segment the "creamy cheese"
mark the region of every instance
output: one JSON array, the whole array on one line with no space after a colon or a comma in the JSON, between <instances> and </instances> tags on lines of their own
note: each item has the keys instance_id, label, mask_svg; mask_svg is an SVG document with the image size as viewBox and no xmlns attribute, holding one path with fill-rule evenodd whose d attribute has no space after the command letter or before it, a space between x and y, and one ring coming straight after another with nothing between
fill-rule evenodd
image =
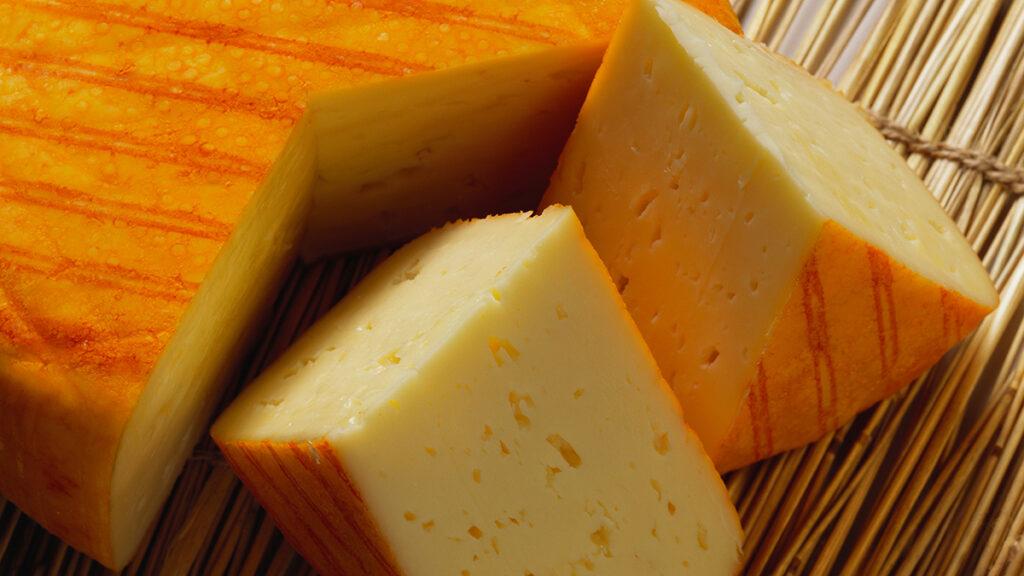
<instances>
[{"instance_id":1,"label":"creamy cheese","mask_svg":"<svg viewBox=\"0 0 1024 576\"><path fill-rule=\"evenodd\" d=\"M330 527L331 494L300 485L276 484L260 471L264 465L289 470L297 457L323 477L346 477L365 507L359 513L374 530L364 541L380 541L381 557L391 556L389 569L402 574L677 574L687 569L700 574L732 574L738 567L740 536L736 517L719 478L694 435L682 423L681 412L572 211L558 207L532 218L519 214L455 224L421 238L385 262L236 400L215 425L213 436L298 549L315 562L335 552L314 550L304 527ZM304 491L310 513L291 516L284 502L296 502ZM318 568L329 573L341 569L321 563ZM350 547L359 548L359 538L347 538Z\"/></svg>"},{"instance_id":2,"label":"creamy cheese","mask_svg":"<svg viewBox=\"0 0 1024 576\"><path fill-rule=\"evenodd\" d=\"M637 1L611 44L543 203L572 204L613 276L664 372L687 409L688 420L714 455L729 450L744 405L765 402L784 412L766 415L755 406L752 427L739 436L760 435L762 448L728 459L730 468L814 439L906 382L979 321L997 300L992 285L972 250L917 177L850 103L799 68L748 40L725 31L713 21L685 4L666 0ZM851 246L843 257L822 259L819 249L840 236ZM759 374L771 351L786 349L789 366ZM938 327L954 308L962 311L955 330ZM857 328L873 347L857 348ZM751 395L751 385L759 383L768 392Z\"/></svg>"}]
</instances>

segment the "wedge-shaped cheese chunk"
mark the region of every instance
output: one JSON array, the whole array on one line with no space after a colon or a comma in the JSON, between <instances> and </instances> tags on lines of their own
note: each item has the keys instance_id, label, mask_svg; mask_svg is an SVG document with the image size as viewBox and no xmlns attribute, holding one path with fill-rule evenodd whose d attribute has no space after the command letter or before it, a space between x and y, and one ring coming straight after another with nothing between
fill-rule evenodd
<instances>
[{"instance_id":1,"label":"wedge-shaped cheese chunk","mask_svg":"<svg viewBox=\"0 0 1024 576\"><path fill-rule=\"evenodd\" d=\"M854 106L797 67L745 39L723 31L705 16L676 1L644 0L630 9L598 74L544 202L573 204L593 244L608 266L662 370L687 409L687 418L721 469L731 469L811 441L849 421L859 411L907 384L979 323L998 301L993 286L973 251L923 185Z\"/></svg>"},{"instance_id":2,"label":"wedge-shaped cheese chunk","mask_svg":"<svg viewBox=\"0 0 1024 576\"><path fill-rule=\"evenodd\" d=\"M30 0L4 4L0 14L0 364L0 462L0 493L68 542L114 568L128 561L174 481L183 459L206 426L210 411L234 359L245 346L289 261L305 238L308 256L410 236L457 215L534 206L556 161L622 6L622 0L438 1L253 1ZM727 0L701 0L700 4L736 28Z\"/></svg>"},{"instance_id":3,"label":"wedge-shaped cheese chunk","mask_svg":"<svg viewBox=\"0 0 1024 576\"><path fill-rule=\"evenodd\" d=\"M739 522L710 460L683 421L679 407L571 209L553 206L538 217L516 214L453 224L422 237L387 260L239 397L214 425L213 435L235 470L263 503L292 544L323 574L483 575L595 573L605 575L732 574L738 567L740 536Z\"/></svg>"}]
</instances>

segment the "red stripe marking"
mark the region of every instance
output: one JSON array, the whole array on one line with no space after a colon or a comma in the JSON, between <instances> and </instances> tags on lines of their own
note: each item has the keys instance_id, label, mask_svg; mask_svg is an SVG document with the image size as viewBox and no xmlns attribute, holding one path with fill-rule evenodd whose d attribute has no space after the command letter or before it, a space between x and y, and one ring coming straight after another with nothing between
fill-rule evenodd
<instances>
[{"instance_id":1,"label":"red stripe marking","mask_svg":"<svg viewBox=\"0 0 1024 576\"><path fill-rule=\"evenodd\" d=\"M960 309L952 304L952 295L946 288L940 288L940 306L942 313L943 322L942 326L944 342L948 345L953 345L962 337L961 330Z\"/></svg>"},{"instance_id":2,"label":"red stripe marking","mask_svg":"<svg viewBox=\"0 0 1024 576\"><path fill-rule=\"evenodd\" d=\"M764 458L764 452L762 448L762 441L760 435L760 427L758 423L756 414L759 412L757 405L758 398L755 390L752 387L748 392L746 400L748 409L750 413L750 421L753 440L753 452L755 460L760 460Z\"/></svg>"},{"instance_id":3,"label":"red stripe marking","mask_svg":"<svg viewBox=\"0 0 1024 576\"><path fill-rule=\"evenodd\" d=\"M135 157L153 162L176 165L204 172L227 174L257 180L267 172L268 166L240 157L217 151L204 151L199 145L187 146L154 140L137 138L128 132L103 130L67 121L28 117L8 109L0 111L0 133L54 142L66 146L86 148Z\"/></svg>"},{"instance_id":4,"label":"red stripe marking","mask_svg":"<svg viewBox=\"0 0 1024 576\"><path fill-rule=\"evenodd\" d=\"M300 498L311 513L321 508L305 490L288 469L281 457L273 447L272 442L266 441L263 444L287 481L292 492ZM323 525L329 529L332 538L331 542L348 551L348 549L337 535L333 520L327 517L323 520ZM333 556L328 556L333 561L337 559L333 554L335 551L335 547L329 547Z\"/></svg>"},{"instance_id":5,"label":"red stripe marking","mask_svg":"<svg viewBox=\"0 0 1024 576\"><path fill-rule=\"evenodd\" d=\"M803 306L816 389L818 421L820 432L824 434L838 426L837 407L837 385L833 361L831 356L824 293L817 264L817 257L813 253L807 262L801 281L803 292ZM828 398L826 398L824 378L828 380Z\"/></svg>"},{"instance_id":6,"label":"red stripe marking","mask_svg":"<svg viewBox=\"0 0 1024 576\"><path fill-rule=\"evenodd\" d=\"M119 368L141 375L150 368L162 349L158 342L143 343L137 342L128 349L122 346L104 344L123 340L123 336L88 323L76 323L41 317L31 312L14 294L9 288L0 287L0 334L6 336L11 343L20 343L22 352L33 354L42 362L53 363L71 368L85 366L107 370ZM157 328L146 328L136 323L133 333L155 332ZM39 346L57 347L56 356L45 353ZM0 260L0 271L5 267Z\"/></svg>"},{"instance_id":7,"label":"red stripe marking","mask_svg":"<svg viewBox=\"0 0 1024 576\"><path fill-rule=\"evenodd\" d=\"M168 211L125 202L104 199L79 191L43 182L35 182L20 180L0 180L0 199L49 208L65 213L79 214L96 220L104 220L109 222L122 221L137 227L152 229L223 242L227 240L232 231L232 227L224 223L185 212ZM164 222L157 219L161 217L195 223L191 226Z\"/></svg>"},{"instance_id":8,"label":"red stripe marking","mask_svg":"<svg viewBox=\"0 0 1024 576\"><path fill-rule=\"evenodd\" d=\"M188 38L265 53L275 54L301 61L320 63L330 66L362 70L387 76L399 76L433 69L425 65L404 61L380 54L299 40L268 35L243 28L214 22L191 20L153 12L146 7L134 8L87 0L28 0L23 2L37 9L80 19L132 27L148 31Z\"/></svg>"},{"instance_id":9,"label":"red stripe marking","mask_svg":"<svg viewBox=\"0 0 1024 576\"><path fill-rule=\"evenodd\" d=\"M329 562L334 562L335 560L330 550L320 538L318 534L305 520L300 512L293 515L298 525L307 533L303 536L295 539L293 543L299 548L307 541L311 541L321 554L324 559ZM262 476L267 485L273 490L287 503L288 499L287 494L283 494L268 471L264 469L248 448L239 445L238 449L250 464L256 475ZM294 523L285 523L284 526L289 529L294 529ZM266 447L269 447L270 442L265 442ZM281 517L274 513L275 518Z\"/></svg>"},{"instance_id":10,"label":"red stripe marking","mask_svg":"<svg viewBox=\"0 0 1024 576\"><path fill-rule=\"evenodd\" d=\"M301 107L293 103L282 103L275 100L261 100L187 81L178 81L132 72L130 68L111 68L83 62L70 58L52 56L35 52L4 49L0 47L0 61L15 72L24 74L33 73L40 77L51 77L72 80L88 84L104 86L152 97L189 102L216 109L247 114L270 120L296 122L304 112Z\"/></svg>"},{"instance_id":11,"label":"red stripe marking","mask_svg":"<svg viewBox=\"0 0 1024 576\"><path fill-rule=\"evenodd\" d=\"M291 449L298 462L317 480L329 495L335 508L359 540L365 550L369 552L376 562L375 569L383 570L388 574L397 575L387 560L363 531L360 527L358 522L352 518L344 501L340 499L335 488L328 477L321 473L319 466L315 465L311 456L297 445L292 444ZM316 446L308 445L317 451L318 458L322 456L327 459L326 452L332 450L322 441ZM367 568L358 554L353 553L362 570L366 573L372 573Z\"/></svg>"},{"instance_id":12,"label":"red stripe marking","mask_svg":"<svg viewBox=\"0 0 1024 576\"><path fill-rule=\"evenodd\" d=\"M755 459L759 460L772 455L774 451L772 435L772 427L770 421L770 409L768 400L767 377L762 360L757 364L757 376L754 384L748 392L747 402L751 415L751 423L754 445L754 453Z\"/></svg>"},{"instance_id":13,"label":"red stripe marking","mask_svg":"<svg viewBox=\"0 0 1024 576\"><path fill-rule=\"evenodd\" d=\"M117 282L94 277L77 274L69 274L68 279L75 283L91 285L95 286L173 302L185 303L189 301L188 297L166 292L137 287L127 286ZM0 271L8 269L54 278L56 274L51 270L47 270L8 259L0 254Z\"/></svg>"},{"instance_id":14,"label":"red stripe marking","mask_svg":"<svg viewBox=\"0 0 1024 576\"><path fill-rule=\"evenodd\" d=\"M16 189L30 189L42 191L71 200L88 202L93 204L142 213L149 216L171 219L191 225L229 233L233 230L233 225L210 217L206 217L189 211L167 209L104 198L73 189L46 182L11 178L0 179L0 187L6 187Z\"/></svg>"},{"instance_id":15,"label":"red stripe marking","mask_svg":"<svg viewBox=\"0 0 1024 576\"><path fill-rule=\"evenodd\" d=\"M96 286L174 302L188 302L200 285L177 278L162 277L115 265L65 258L54 258L11 245L0 243L0 262L6 267L14 268L26 272L45 276L51 279L66 279L74 282ZM163 289L153 289L154 285L163 287ZM141 286L131 284L131 282L145 284Z\"/></svg>"},{"instance_id":16,"label":"red stripe marking","mask_svg":"<svg viewBox=\"0 0 1024 576\"><path fill-rule=\"evenodd\" d=\"M887 379L891 368L896 364L899 352L898 343L898 326L896 319L895 302L893 292L893 277L890 262L886 255L874 247L869 247L867 252L872 281L872 288L874 300L875 319L879 346L881 368L883 380ZM891 334L891 338L887 337L887 333Z\"/></svg>"},{"instance_id":17,"label":"red stripe marking","mask_svg":"<svg viewBox=\"0 0 1024 576\"><path fill-rule=\"evenodd\" d=\"M294 443L289 443L288 447L298 462L325 490L333 504L335 511L340 515L343 522L353 531L364 546L368 547L365 536L352 521L335 493L318 472L316 467L313 463L312 458ZM369 574L372 572L365 564L361 555L346 544L340 537L337 540L358 565L361 573Z\"/></svg>"},{"instance_id":18,"label":"red stripe marking","mask_svg":"<svg viewBox=\"0 0 1024 576\"><path fill-rule=\"evenodd\" d=\"M193 291L199 289L199 283L186 281L179 278L166 277L144 272L134 269L106 263L85 261L64 257L56 258L5 243L0 243L0 250L25 257L40 262L57 264L58 271L70 269L89 269L96 272L116 275L119 279L136 281L151 284L161 284L177 289Z\"/></svg>"},{"instance_id":19,"label":"red stripe marking","mask_svg":"<svg viewBox=\"0 0 1024 576\"><path fill-rule=\"evenodd\" d=\"M366 9L412 18L418 20L466 27L550 45L555 45L569 40L578 39L576 35L562 29L525 21L519 19L478 13L469 7L453 6L437 2L400 0L364 0L360 3Z\"/></svg>"},{"instance_id":20,"label":"red stripe marking","mask_svg":"<svg viewBox=\"0 0 1024 576\"><path fill-rule=\"evenodd\" d=\"M337 474L336 478L341 481L348 494L357 502L365 508L365 503L360 493L350 481L335 453L326 442L321 442L318 451L323 459L329 462L332 466ZM376 546L369 544L370 548L374 556L389 575L399 576L392 563L384 552ZM368 521L373 522L372 517Z\"/></svg>"}]
</instances>

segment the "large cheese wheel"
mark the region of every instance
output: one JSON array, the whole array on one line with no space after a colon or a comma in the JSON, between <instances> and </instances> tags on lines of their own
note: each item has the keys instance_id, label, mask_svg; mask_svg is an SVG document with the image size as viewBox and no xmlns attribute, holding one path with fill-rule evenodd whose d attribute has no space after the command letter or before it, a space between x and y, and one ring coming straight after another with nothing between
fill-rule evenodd
<instances>
[{"instance_id":1,"label":"large cheese wheel","mask_svg":"<svg viewBox=\"0 0 1024 576\"><path fill-rule=\"evenodd\" d=\"M306 245L308 255L401 238L457 215L532 203L545 184L622 8L618 0L516 2L271 0L261 2L214 0L30 0L4 4L0 14L0 457L0 492L62 539L114 568L130 559L204 426L234 357L243 348L313 215ZM729 15L725 1L707 2L723 19Z\"/></svg>"},{"instance_id":2,"label":"large cheese wheel","mask_svg":"<svg viewBox=\"0 0 1024 576\"><path fill-rule=\"evenodd\" d=\"M745 39L725 32L702 13L670 0L645 0L636 2L611 44L543 203L569 203L577 210L589 237L615 277L635 319L686 410L687 417L722 470L735 468L814 440L845 423L859 411L907 384L977 325L996 304L997 294L974 252L925 187L853 105L801 69Z\"/></svg>"},{"instance_id":3,"label":"large cheese wheel","mask_svg":"<svg viewBox=\"0 0 1024 576\"><path fill-rule=\"evenodd\" d=\"M737 518L719 476L694 435L685 427L679 407L572 210L553 206L539 217L516 214L453 224L418 239L388 259L235 400L214 426L213 435L230 462L296 547L322 574L405 575L565 575L590 573L615 576L736 573L741 537Z\"/></svg>"}]
</instances>

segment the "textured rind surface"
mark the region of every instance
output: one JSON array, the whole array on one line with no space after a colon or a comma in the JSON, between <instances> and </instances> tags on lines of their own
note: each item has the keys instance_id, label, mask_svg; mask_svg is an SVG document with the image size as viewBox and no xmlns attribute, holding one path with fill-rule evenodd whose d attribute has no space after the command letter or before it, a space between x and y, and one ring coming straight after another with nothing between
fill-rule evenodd
<instances>
[{"instance_id":1,"label":"textured rind surface","mask_svg":"<svg viewBox=\"0 0 1024 576\"><path fill-rule=\"evenodd\" d=\"M617 0L444 3L383 0L343 3L327 0L303 3L267 2L242 6L212 1L2 0L0 12L0 238L0 415L0 461L0 492L71 545L112 566L114 555L110 538L110 485L121 435L147 380L257 189L304 111L310 94L507 55L522 54L610 35L624 2ZM700 1L732 17L725 2Z\"/></svg>"},{"instance_id":2,"label":"textured rind surface","mask_svg":"<svg viewBox=\"0 0 1024 576\"><path fill-rule=\"evenodd\" d=\"M898 391L939 359L952 346L968 335L991 310L920 276L831 220L826 222L808 257L792 292L773 327L768 344L760 356L755 377L725 442L710 453L720 471L732 470L813 441L849 422L857 413Z\"/></svg>"},{"instance_id":3,"label":"textured rind surface","mask_svg":"<svg viewBox=\"0 0 1024 576\"><path fill-rule=\"evenodd\" d=\"M371 516L358 491L352 484L333 448L324 440L306 443L245 441L219 443L219 447L232 467L267 510L290 544L321 574L326 576L352 574L372 576L399 576L398 571L387 543L382 540Z\"/></svg>"},{"instance_id":4,"label":"textured rind surface","mask_svg":"<svg viewBox=\"0 0 1024 576\"><path fill-rule=\"evenodd\" d=\"M480 2L476 11L438 3L364 2L362 10L335 2L315 2L299 8L271 2L226 10L217 2L102 2L64 0L4 4L0 17L0 63L6 68L0 86L0 150L5 158L0 170L0 365L0 414L17 416L0 418L0 459L14 464L0 468L0 492L67 542L110 565L111 561L109 488L121 432L149 376L255 190L281 150L310 93L487 58L502 51L521 54L611 31L610 2L590 2L568 11L564 2L531 2L520 15L494 2ZM386 29L393 40L381 46L375 26ZM446 23L456 34L440 32Z\"/></svg>"}]
</instances>

